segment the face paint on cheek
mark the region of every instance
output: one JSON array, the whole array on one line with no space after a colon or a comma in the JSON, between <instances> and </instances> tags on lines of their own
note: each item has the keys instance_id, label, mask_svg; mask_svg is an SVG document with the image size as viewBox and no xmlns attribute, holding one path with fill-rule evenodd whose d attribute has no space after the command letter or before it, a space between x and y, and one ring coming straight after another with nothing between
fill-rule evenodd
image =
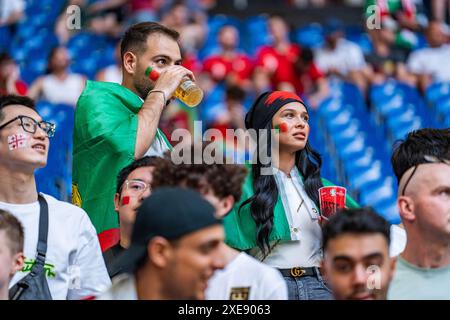
<instances>
[{"instance_id":1,"label":"face paint on cheek","mask_svg":"<svg viewBox=\"0 0 450 320\"><path fill-rule=\"evenodd\" d=\"M130 197L129 196L125 196L123 197L122 198L122 205L128 205L130 201Z\"/></svg>"},{"instance_id":2,"label":"face paint on cheek","mask_svg":"<svg viewBox=\"0 0 450 320\"><path fill-rule=\"evenodd\" d=\"M280 128L281 132L288 132L288 124L284 122L283 121L280 125Z\"/></svg>"},{"instance_id":3,"label":"face paint on cheek","mask_svg":"<svg viewBox=\"0 0 450 320\"><path fill-rule=\"evenodd\" d=\"M23 148L26 148L28 145L29 136L25 134L15 134L7 137L8 145L10 151Z\"/></svg>"},{"instance_id":4,"label":"face paint on cheek","mask_svg":"<svg viewBox=\"0 0 450 320\"><path fill-rule=\"evenodd\" d=\"M288 132L288 124L284 122L280 123L279 125L275 126L275 128L277 131L277 133L281 132L282 133Z\"/></svg>"}]
</instances>

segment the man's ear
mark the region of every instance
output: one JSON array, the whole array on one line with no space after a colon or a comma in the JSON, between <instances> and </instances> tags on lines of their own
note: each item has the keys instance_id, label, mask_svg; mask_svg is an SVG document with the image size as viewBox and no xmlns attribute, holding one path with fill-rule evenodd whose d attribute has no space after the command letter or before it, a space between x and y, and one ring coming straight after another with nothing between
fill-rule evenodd
<instances>
[{"instance_id":1,"label":"man's ear","mask_svg":"<svg viewBox=\"0 0 450 320\"><path fill-rule=\"evenodd\" d=\"M164 268L168 266L172 261L173 254L174 254L172 245L168 240L160 236L156 236L149 241L147 248L148 259L152 264L158 268Z\"/></svg>"},{"instance_id":2,"label":"man's ear","mask_svg":"<svg viewBox=\"0 0 450 320\"><path fill-rule=\"evenodd\" d=\"M416 217L415 218L414 209L414 203L413 201L410 197L406 196L399 196L397 200L398 207L399 209L400 215L403 221L408 222L414 222Z\"/></svg>"},{"instance_id":3,"label":"man's ear","mask_svg":"<svg viewBox=\"0 0 450 320\"><path fill-rule=\"evenodd\" d=\"M120 195L119 193L115 193L114 200L114 209L117 213L119 212L120 200Z\"/></svg>"},{"instance_id":4,"label":"man's ear","mask_svg":"<svg viewBox=\"0 0 450 320\"><path fill-rule=\"evenodd\" d=\"M228 195L228 196L221 200L221 206L225 214L227 214L233 207L235 203L234 198L232 195Z\"/></svg>"},{"instance_id":5,"label":"man's ear","mask_svg":"<svg viewBox=\"0 0 450 320\"><path fill-rule=\"evenodd\" d=\"M124 54L123 59L123 67L126 71L129 74L134 75L136 70L137 64L137 59L136 55L129 51L128 51Z\"/></svg>"},{"instance_id":6,"label":"man's ear","mask_svg":"<svg viewBox=\"0 0 450 320\"><path fill-rule=\"evenodd\" d=\"M17 272L21 270L22 270L24 263L24 256L23 252L18 252L20 253L15 254L13 258L11 271L13 272L10 275L11 277Z\"/></svg>"}]
</instances>

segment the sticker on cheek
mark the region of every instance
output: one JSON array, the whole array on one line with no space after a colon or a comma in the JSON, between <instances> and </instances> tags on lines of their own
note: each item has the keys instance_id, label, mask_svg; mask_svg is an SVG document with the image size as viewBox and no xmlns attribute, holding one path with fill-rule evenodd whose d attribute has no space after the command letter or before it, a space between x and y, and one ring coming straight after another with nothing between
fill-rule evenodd
<instances>
[{"instance_id":1,"label":"sticker on cheek","mask_svg":"<svg viewBox=\"0 0 450 320\"><path fill-rule=\"evenodd\" d=\"M8 144L9 150L14 150L24 148L26 148L28 145L29 136L25 134L16 134L8 136Z\"/></svg>"},{"instance_id":2,"label":"sticker on cheek","mask_svg":"<svg viewBox=\"0 0 450 320\"><path fill-rule=\"evenodd\" d=\"M125 196L123 197L122 198L122 205L128 205L130 201L130 197L129 196Z\"/></svg>"}]
</instances>

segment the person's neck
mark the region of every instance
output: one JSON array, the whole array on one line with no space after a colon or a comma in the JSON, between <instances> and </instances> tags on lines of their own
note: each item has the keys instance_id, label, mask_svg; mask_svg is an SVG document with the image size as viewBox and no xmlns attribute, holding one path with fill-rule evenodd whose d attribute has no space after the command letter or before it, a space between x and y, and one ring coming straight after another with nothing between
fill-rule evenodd
<instances>
[{"instance_id":1,"label":"person's neck","mask_svg":"<svg viewBox=\"0 0 450 320\"><path fill-rule=\"evenodd\" d=\"M128 89L134 93L138 96L140 97L140 95L136 88L133 84L132 80L125 77L124 76L121 85Z\"/></svg>"},{"instance_id":2,"label":"person's neck","mask_svg":"<svg viewBox=\"0 0 450 320\"><path fill-rule=\"evenodd\" d=\"M223 48L222 51L222 57L224 57L226 59L232 59L236 56L236 52L234 48Z\"/></svg>"},{"instance_id":3,"label":"person's neck","mask_svg":"<svg viewBox=\"0 0 450 320\"><path fill-rule=\"evenodd\" d=\"M274 156L274 166L289 176L291 172L295 165L295 152L286 151L282 151L280 150L278 154L278 158Z\"/></svg>"},{"instance_id":4,"label":"person's neck","mask_svg":"<svg viewBox=\"0 0 450 320\"><path fill-rule=\"evenodd\" d=\"M386 57L389 55L390 51L390 46L385 43L380 41L374 45L375 49L375 51L378 55L382 57Z\"/></svg>"},{"instance_id":5,"label":"person's neck","mask_svg":"<svg viewBox=\"0 0 450 320\"><path fill-rule=\"evenodd\" d=\"M405 249L401 255L403 259L412 264L421 268L438 268L450 265L450 241L443 242L442 240L434 238L435 239L426 239L423 237L409 237Z\"/></svg>"},{"instance_id":6,"label":"person's neck","mask_svg":"<svg viewBox=\"0 0 450 320\"><path fill-rule=\"evenodd\" d=\"M37 201L38 195L36 187L35 178L33 173L16 173L12 174L3 168L0 168L0 189L0 201L2 202L14 204L26 204L31 203Z\"/></svg>"},{"instance_id":7,"label":"person's neck","mask_svg":"<svg viewBox=\"0 0 450 320\"><path fill-rule=\"evenodd\" d=\"M122 223L120 227L120 246L125 249L128 249L130 245L130 237L132 230L132 226L128 226Z\"/></svg>"},{"instance_id":8,"label":"person's neck","mask_svg":"<svg viewBox=\"0 0 450 320\"><path fill-rule=\"evenodd\" d=\"M281 40L276 40L274 44L274 48L279 52L281 53L285 53L286 52L288 48L290 43L285 39L279 39Z\"/></svg>"},{"instance_id":9,"label":"person's neck","mask_svg":"<svg viewBox=\"0 0 450 320\"><path fill-rule=\"evenodd\" d=\"M154 270L148 270L148 266L146 265L136 271L135 275L136 287L138 300L168 300L169 298L164 296L162 293L161 283L159 277L155 274Z\"/></svg>"},{"instance_id":10,"label":"person's neck","mask_svg":"<svg viewBox=\"0 0 450 320\"><path fill-rule=\"evenodd\" d=\"M57 79L64 80L68 77L68 74L65 69L60 69L62 70L55 70L53 73L53 74Z\"/></svg>"},{"instance_id":11,"label":"person's neck","mask_svg":"<svg viewBox=\"0 0 450 320\"><path fill-rule=\"evenodd\" d=\"M6 284L3 288L0 288L0 301L3 300L9 300L8 287Z\"/></svg>"},{"instance_id":12,"label":"person's neck","mask_svg":"<svg viewBox=\"0 0 450 320\"><path fill-rule=\"evenodd\" d=\"M225 245L224 255L225 261L225 267L235 259L240 253L241 252L237 250L232 248L227 245Z\"/></svg>"}]
</instances>

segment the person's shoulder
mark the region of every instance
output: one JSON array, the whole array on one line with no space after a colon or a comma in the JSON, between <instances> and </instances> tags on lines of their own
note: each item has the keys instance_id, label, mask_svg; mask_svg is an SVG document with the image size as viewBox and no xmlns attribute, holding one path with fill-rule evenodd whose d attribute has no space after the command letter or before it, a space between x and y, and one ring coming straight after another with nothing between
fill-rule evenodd
<instances>
[{"instance_id":1,"label":"person's shoulder","mask_svg":"<svg viewBox=\"0 0 450 320\"><path fill-rule=\"evenodd\" d=\"M69 217L74 218L83 219L87 217L87 213L81 208L77 206L67 202L59 200L50 195L45 194L41 193L47 201L49 208L49 213L56 213L56 215L62 219Z\"/></svg>"},{"instance_id":2,"label":"person's shoulder","mask_svg":"<svg viewBox=\"0 0 450 320\"><path fill-rule=\"evenodd\" d=\"M98 94L102 94L114 92L118 90L124 90L125 88L121 85L117 83L98 81L91 80L87 80L85 88L82 95L85 95L93 93Z\"/></svg>"},{"instance_id":3,"label":"person's shoulder","mask_svg":"<svg viewBox=\"0 0 450 320\"><path fill-rule=\"evenodd\" d=\"M112 284L110 288L101 294L96 297L95 296L95 300L137 300L135 281L134 277L132 275L124 273L117 276L112 279Z\"/></svg>"}]
</instances>

